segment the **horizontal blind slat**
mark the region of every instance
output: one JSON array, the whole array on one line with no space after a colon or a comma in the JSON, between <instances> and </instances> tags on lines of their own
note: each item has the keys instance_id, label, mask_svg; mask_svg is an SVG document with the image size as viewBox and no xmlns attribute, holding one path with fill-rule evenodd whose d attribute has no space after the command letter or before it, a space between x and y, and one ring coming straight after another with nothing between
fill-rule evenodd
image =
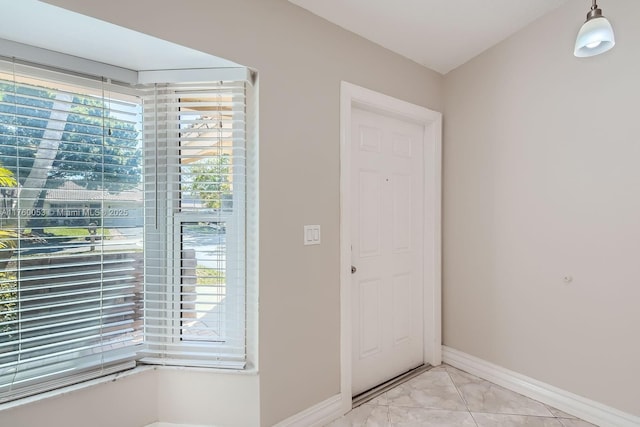
<instances>
[{"instance_id":1,"label":"horizontal blind slat","mask_svg":"<svg viewBox=\"0 0 640 427\"><path fill-rule=\"evenodd\" d=\"M65 383L69 378L91 376L112 368L117 361L133 360L140 339L143 260L142 248L119 228L137 228L141 238L144 219L144 198L142 101L131 89L119 90L119 86L96 80L0 61L0 104L0 168L15 181L0 194L0 241L6 245L5 235L12 236L8 248L2 245L0 279L0 366L12 368L0 369L0 402L45 389L51 384Z\"/></svg>"},{"instance_id":2,"label":"horizontal blind slat","mask_svg":"<svg viewBox=\"0 0 640 427\"><path fill-rule=\"evenodd\" d=\"M238 231L244 228L244 205L245 121L245 84L240 82L230 84L222 83L207 85L200 84L160 85L145 100L145 134L154 135L159 143L145 154L149 157L160 159L162 174L145 188L145 193L172 191L171 198L161 210L165 221L147 230L147 237L159 244L147 250L148 267L146 271L144 322L146 347L144 360L150 363L171 364L178 360L190 365L197 355L197 366L226 363L234 359L245 360L244 318L244 234ZM157 209L149 209L148 221L155 224ZM164 239L164 233L171 233L172 241ZM163 127L155 126L159 117Z\"/></svg>"}]
</instances>

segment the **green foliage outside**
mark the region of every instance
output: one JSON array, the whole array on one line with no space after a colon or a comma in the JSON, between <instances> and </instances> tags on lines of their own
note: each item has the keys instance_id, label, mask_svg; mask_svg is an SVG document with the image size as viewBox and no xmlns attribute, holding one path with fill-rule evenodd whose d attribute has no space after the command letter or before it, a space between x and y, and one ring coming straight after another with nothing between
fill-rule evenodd
<instances>
[{"instance_id":1,"label":"green foliage outside","mask_svg":"<svg viewBox=\"0 0 640 427\"><path fill-rule=\"evenodd\" d=\"M85 237L90 235L87 228L81 228L59 227L54 227L50 228L45 228L44 230L45 234L49 237ZM96 235L106 237L110 236L110 230L106 228L98 228Z\"/></svg>"},{"instance_id":2,"label":"green foliage outside","mask_svg":"<svg viewBox=\"0 0 640 427\"><path fill-rule=\"evenodd\" d=\"M5 271L0 271L0 334L8 333L16 328L10 322L15 321L17 317L15 312L17 305L17 286L15 272ZM13 250L17 247L18 237L17 230L10 228L0 228L0 259L2 259L3 268L6 268L6 261L11 257ZM12 172L0 165L0 196L3 202L12 194L13 190L18 184ZM0 342L11 339L11 335L0 337Z\"/></svg>"},{"instance_id":3,"label":"green foliage outside","mask_svg":"<svg viewBox=\"0 0 640 427\"><path fill-rule=\"evenodd\" d=\"M197 285L221 285L225 284L225 275L222 271L210 268L205 267L199 264L196 268Z\"/></svg>"},{"instance_id":4,"label":"green foliage outside","mask_svg":"<svg viewBox=\"0 0 640 427\"><path fill-rule=\"evenodd\" d=\"M15 231L7 229L0 229L0 250L4 250L8 253L13 249L17 248L17 234Z\"/></svg>"},{"instance_id":5,"label":"green foliage outside","mask_svg":"<svg viewBox=\"0 0 640 427\"><path fill-rule=\"evenodd\" d=\"M225 207L223 201L231 199L231 186L230 177L231 173L230 160L228 155L210 157L196 163L187 166L183 166L183 192L187 192L198 196L205 206L209 208L218 209Z\"/></svg>"},{"instance_id":6,"label":"green foliage outside","mask_svg":"<svg viewBox=\"0 0 640 427\"><path fill-rule=\"evenodd\" d=\"M87 190L103 190L113 194L139 188L143 174L143 158L136 124L112 115L108 107L109 100L80 94L71 94L73 100L66 118L56 120L65 122L60 139L53 144L55 156L47 167L38 169L47 172L35 187L34 208L43 208L47 192L70 183ZM55 91L49 88L0 80L0 207L8 211L16 205L17 189L35 175L33 166L38 156L42 157L44 134L49 131L51 108L58 102ZM18 229L16 219L0 215L0 334L9 333L16 328L14 324L18 286L16 273L7 268L20 239L39 238L43 245L54 242L56 238L80 239L89 236L88 229L79 227L53 227L48 218L29 218L27 224L28 229ZM230 156L225 155L203 159L183 167L183 191L199 198L206 207L216 209L224 208L230 204L232 190ZM197 285L224 285L226 278L224 272L197 265ZM98 228L97 236L109 236L109 229Z\"/></svg>"},{"instance_id":7,"label":"green foliage outside","mask_svg":"<svg viewBox=\"0 0 640 427\"><path fill-rule=\"evenodd\" d=\"M0 167L0 188L1 186L3 191L6 188L12 188L17 187L17 182L12 172L4 167Z\"/></svg>"},{"instance_id":8,"label":"green foliage outside","mask_svg":"<svg viewBox=\"0 0 640 427\"><path fill-rule=\"evenodd\" d=\"M3 167L0 162L0 202L3 202L3 206L0 207L5 209L9 206L4 206L4 202L11 197L13 191L18 184L16 179L11 171ZM17 242L17 235L16 230L0 228L0 250L15 249Z\"/></svg>"},{"instance_id":9,"label":"green foliage outside","mask_svg":"<svg viewBox=\"0 0 640 427\"><path fill-rule=\"evenodd\" d=\"M4 267L4 261L8 260L12 255L13 251L17 246L18 235L17 228L10 221L3 218L4 215L0 215L3 227L0 230L0 266ZM9 169L4 168L0 161L0 207L4 210L11 207L10 202L18 183L13 174Z\"/></svg>"},{"instance_id":10,"label":"green foliage outside","mask_svg":"<svg viewBox=\"0 0 640 427\"><path fill-rule=\"evenodd\" d=\"M0 334L10 332L14 329L12 325L7 322L13 322L16 318L16 314L14 311L16 310L17 292L15 273L3 271L5 272L0 272ZM6 341L6 336L4 337L0 337L0 342Z\"/></svg>"},{"instance_id":11,"label":"green foliage outside","mask_svg":"<svg viewBox=\"0 0 640 427\"><path fill-rule=\"evenodd\" d=\"M24 239L25 244L36 241L46 246L48 238L65 237L84 237L89 235L88 230L82 229L47 227L48 218L26 217L31 230L19 229L17 216L10 213L16 206L17 188L30 179L38 184L35 188L37 200L27 211L36 211L43 208L47 190L58 188L69 182L88 190L102 190L115 193L139 187L142 176L142 154L135 123L110 115L109 100L82 94L65 95L72 103L66 114L58 109L56 119L63 122L59 140L53 141L45 139L46 132L51 139L51 108L62 105L55 90L37 85L0 80L0 207L2 211L0 215L0 334L10 332L17 327L11 322L17 319L15 312L18 286L16 275L8 267L19 240ZM43 169L32 168L43 149L51 150L53 146L55 150L55 158ZM11 335L4 335L0 340L6 340ZM42 239L37 235L44 235L47 239Z\"/></svg>"},{"instance_id":12,"label":"green foliage outside","mask_svg":"<svg viewBox=\"0 0 640 427\"><path fill-rule=\"evenodd\" d=\"M140 183L142 175L142 154L138 139L138 132L133 123L109 116L109 100L74 93L72 106L67 116L59 147L47 177L45 188L59 188L67 179L89 190L102 188L114 193L134 188ZM55 92L48 88L0 80L0 154L4 167L12 171L21 185L29 175L43 136L49 123L50 110L54 104Z\"/></svg>"}]
</instances>

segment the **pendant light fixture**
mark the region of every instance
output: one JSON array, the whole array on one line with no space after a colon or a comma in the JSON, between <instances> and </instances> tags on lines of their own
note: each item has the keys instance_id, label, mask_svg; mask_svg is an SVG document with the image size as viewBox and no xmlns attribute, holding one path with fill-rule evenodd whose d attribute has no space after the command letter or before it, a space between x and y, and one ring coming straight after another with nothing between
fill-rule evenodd
<instances>
[{"instance_id":1,"label":"pendant light fixture","mask_svg":"<svg viewBox=\"0 0 640 427\"><path fill-rule=\"evenodd\" d=\"M608 20L602 15L602 11L597 5L595 0L593 0L591 9L587 15L586 21L582 26L577 36L574 53L575 57L588 57L597 55L605 52L611 49L615 45L615 41L613 29Z\"/></svg>"}]
</instances>

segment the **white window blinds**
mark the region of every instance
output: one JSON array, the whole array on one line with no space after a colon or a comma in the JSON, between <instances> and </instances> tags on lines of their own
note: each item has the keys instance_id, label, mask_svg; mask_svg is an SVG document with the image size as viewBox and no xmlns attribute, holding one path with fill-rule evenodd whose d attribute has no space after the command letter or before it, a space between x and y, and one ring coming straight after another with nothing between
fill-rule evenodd
<instances>
[{"instance_id":1,"label":"white window blinds","mask_svg":"<svg viewBox=\"0 0 640 427\"><path fill-rule=\"evenodd\" d=\"M247 199L246 98L250 88L245 70L186 70L140 73L145 85L132 86L0 60L0 403L132 367L138 362L171 365L243 368L246 362L247 264L254 272L257 259L246 262ZM203 76L238 77L209 83L149 84L160 76L172 82ZM255 212L257 159L255 150L250 151L251 207ZM254 237L257 218L253 214L249 229ZM255 237L248 250L257 258Z\"/></svg>"},{"instance_id":2,"label":"white window blinds","mask_svg":"<svg viewBox=\"0 0 640 427\"><path fill-rule=\"evenodd\" d=\"M191 83L156 85L147 89L144 99L145 138L155 141L146 148L145 233L146 251L144 326L145 362L151 363L240 368L245 365L245 313L246 143L245 132L246 90L244 81L222 81L213 83Z\"/></svg>"},{"instance_id":3,"label":"white window blinds","mask_svg":"<svg viewBox=\"0 0 640 427\"><path fill-rule=\"evenodd\" d=\"M0 402L134 366L136 344L141 343L140 322L143 262L142 241L143 214L141 100L123 88L106 82L37 69L9 62L0 62Z\"/></svg>"}]
</instances>

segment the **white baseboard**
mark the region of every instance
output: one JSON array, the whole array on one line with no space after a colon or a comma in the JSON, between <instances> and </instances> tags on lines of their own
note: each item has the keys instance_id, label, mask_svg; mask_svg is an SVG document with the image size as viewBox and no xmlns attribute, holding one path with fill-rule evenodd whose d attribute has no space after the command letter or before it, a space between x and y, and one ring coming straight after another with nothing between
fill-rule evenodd
<instances>
[{"instance_id":1,"label":"white baseboard","mask_svg":"<svg viewBox=\"0 0 640 427\"><path fill-rule=\"evenodd\" d=\"M342 406L342 395L338 394L282 421L273 427L321 427L338 418L343 415ZM144 427L217 427L215 426L209 426L185 424L180 424L160 422L155 422Z\"/></svg>"},{"instance_id":2,"label":"white baseboard","mask_svg":"<svg viewBox=\"0 0 640 427\"><path fill-rule=\"evenodd\" d=\"M214 426L205 426L198 424L199 425L191 424L184 424L164 423L152 423L154 424L149 424L143 427L216 427Z\"/></svg>"},{"instance_id":3,"label":"white baseboard","mask_svg":"<svg viewBox=\"0 0 640 427\"><path fill-rule=\"evenodd\" d=\"M276 424L274 427L321 427L343 415L342 406L342 395L338 394L282 421Z\"/></svg>"},{"instance_id":4,"label":"white baseboard","mask_svg":"<svg viewBox=\"0 0 640 427\"><path fill-rule=\"evenodd\" d=\"M640 427L640 417L627 413L569 392L509 370L449 347L443 346L443 362L457 368L518 393L546 404L584 420L602 427Z\"/></svg>"},{"instance_id":5,"label":"white baseboard","mask_svg":"<svg viewBox=\"0 0 640 427\"><path fill-rule=\"evenodd\" d=\"M171 423L159 422L155 422L144 427L216 427L212 425L206 425L208 426L202 425L182 424Z\"/></svg>"}]
</instances>

